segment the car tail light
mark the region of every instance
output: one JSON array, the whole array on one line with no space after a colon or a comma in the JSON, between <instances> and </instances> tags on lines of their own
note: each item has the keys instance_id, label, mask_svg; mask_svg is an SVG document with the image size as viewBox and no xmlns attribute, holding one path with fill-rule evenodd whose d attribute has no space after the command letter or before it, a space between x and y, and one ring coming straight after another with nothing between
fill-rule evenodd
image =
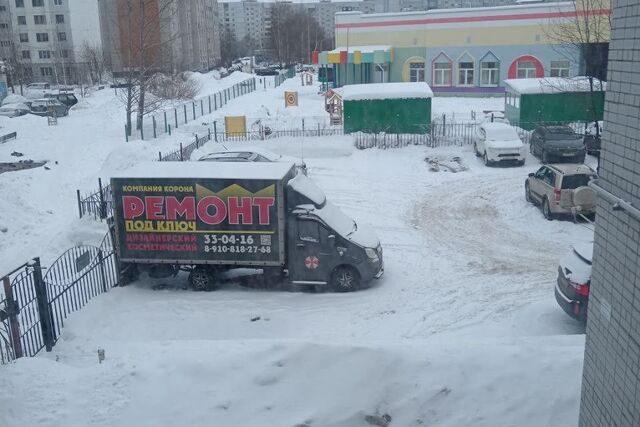
<instances>
[{"instance_id":1,"label":"car tail light","mask_svg":"<svg viewBox=\"0 0 640 427\"><path fill-rule=\"evenodd\" d=\"M557 188L554 188L554 198L555 202L560 202L561 196L561 189Z\"/></svg>"},{"instance_id":2,"label":"car tail light","mask_svg":"<svg viewBox=\"0 0 640 427\"><path fill-rule=\"evenodd\" d=\"M575 290L576 294L577 294L584 297L588 297L589 295L589 285L588 283L582 284L575 283L573 282L569 282L569 283Z\"/></svg>"}]
</instances>

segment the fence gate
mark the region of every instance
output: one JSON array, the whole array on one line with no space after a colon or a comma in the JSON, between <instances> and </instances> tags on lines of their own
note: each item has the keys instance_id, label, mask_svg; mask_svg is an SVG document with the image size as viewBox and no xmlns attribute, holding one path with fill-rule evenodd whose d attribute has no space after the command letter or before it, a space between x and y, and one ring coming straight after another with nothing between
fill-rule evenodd
<instances>
[{"instance_id":1,"label":"fence gate","mask_svg":"<svg viewBox=\"0 0 640 427\"><path fill-rule=\"evenodd\" d=\"M65 321L69 314L80 309L92 298L118 285L119 275L110 232L108 233L99 247L86 245L79 246L68 250L49 267L43 276L39 258L35 258L2 278L4 296L0 296L0 364L4 364L21 357L33 357L45 347L48 352L52 349L60 335Z\"/></svg>"}]
</instances>

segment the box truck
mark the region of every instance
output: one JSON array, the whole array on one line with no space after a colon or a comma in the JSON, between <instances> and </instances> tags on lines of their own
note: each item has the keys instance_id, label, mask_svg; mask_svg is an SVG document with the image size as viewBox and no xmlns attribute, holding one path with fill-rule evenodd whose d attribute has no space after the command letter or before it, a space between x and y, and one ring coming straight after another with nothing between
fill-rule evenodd
<instances>
[{"instance_id":1,"label":"box truck","mask_svg":"<svg viewBox=\"0 0 640 427\"><path fill-rule=\"evenodd\" d=\"M154 277L168 277L182 270L189 272L189 285L196 290L212 290L221 274L230 269L241 268L260 269L266 280L281 280L286 277L293 283L340 291L352 291L383 274L382 248L376 235L347 216L330 202L310 178L297 172L294 164L282 162L264 163L153 162L140 164L111 178L114 203L113 229L117 254L122 272L145 272Z\"/></svg>"}]
</instances>

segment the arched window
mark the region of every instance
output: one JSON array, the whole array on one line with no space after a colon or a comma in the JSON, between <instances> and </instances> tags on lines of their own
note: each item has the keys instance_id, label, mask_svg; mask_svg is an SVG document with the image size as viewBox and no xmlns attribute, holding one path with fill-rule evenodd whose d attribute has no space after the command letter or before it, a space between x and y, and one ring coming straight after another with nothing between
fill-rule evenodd
<instances>
[{"instance_id":1,"label":"arched window","mask_svg":"<svg viewBox=\"0 0 640 427\"><path fill-rule=\"evenodd\" d=\"M475 83L474 77L475 67L475 59L467 52L466 52L458 58L457 63L458 72L457 75L457 86L473 86Z\"/></svg>"},{"instance_id":2,"label":"arched window","mask_svg":"<svg viewBox=\"0 0 640 427\"><path fill-rule=\"evenodd\" d=\"M500 77L500 62L498 58L490 51L480 59L480 86L489 87L496 87L499 85Z\"/></svg>"},{"instance_id":3,"label":"arched window","mask_svg":"<svg viewBox=\"0 0 640 427\"><path fill-rule=\"evenodd\" d=\"M529 55L523 55L515 59L510 66L508 72L508 79L525 78L540 78L544 77L544 68L541 62L536 57Z\"/></svg>"},{"instance_id":4,"label":"arched window","mask_svg":"<svg viewBox=\"0 0 640 427\"><path fill-rule=\"evenodd\" d=\"M432 77L433 86L452 86L452 77L453 71L451 58L447 56L443 51L432 61L433 67L433 79Z\"/></svg>"},{"instance_id":5,"label":"arched window","mask_svg":"<svg viewBox=\"0 0 640 427\"><path fill-rule=\"evenodd\" d=\"M407 59L403 66L403 81L416 82L425 82L426 72L425 60L423 57L415 56Z\"/></svg>"}]
</instances>

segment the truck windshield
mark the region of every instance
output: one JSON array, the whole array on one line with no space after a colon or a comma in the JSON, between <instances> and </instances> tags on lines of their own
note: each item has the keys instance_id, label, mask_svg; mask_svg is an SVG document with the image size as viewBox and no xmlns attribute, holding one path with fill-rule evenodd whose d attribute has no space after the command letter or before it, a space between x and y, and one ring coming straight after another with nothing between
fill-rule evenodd
<instances>
[{"instance_id":1,"label":"truck windshield","mask_svg":"<svg viewBox=\"0 0 640 427\"><path fill-rule=\"evenodd\" d=\"M322 209L315 210L316 215L337 233L343 237L347 237L355 231L357 230L357 225L354 220L346 215L336 206L330 202L326 202Z\"/></svg>"}]
</instances>

